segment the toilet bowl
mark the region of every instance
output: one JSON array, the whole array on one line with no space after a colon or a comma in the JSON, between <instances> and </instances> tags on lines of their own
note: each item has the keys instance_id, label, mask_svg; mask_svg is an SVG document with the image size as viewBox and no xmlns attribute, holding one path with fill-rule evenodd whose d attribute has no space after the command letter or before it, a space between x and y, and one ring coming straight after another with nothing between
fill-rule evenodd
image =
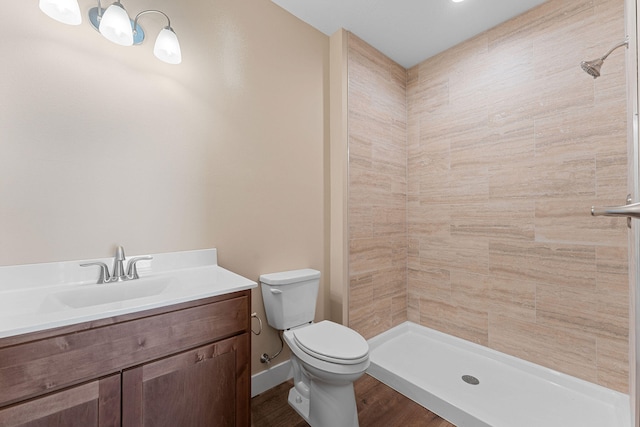
<instances>
[{"instance_id":1,"label":"toilet bowl","mask_svg":"<svg viewBox=\"0 0 640 427\"><path fill-rule=\"evenodd\" d=\"M284 339L291 350L294 376L294 386L289 393L289 404L313 427L322 427L335 426L358 427L357 410L353 382L364 374L369 365L369 348L364 338L354 331L344 326L328 321L323 321L316 324L312 324L284 332Z\"/></svg>"},{"instance_id":2,"label":"toilet bowl","mask_svg":"<svg viewBox=\"0 0 640 427\"><path fill-rule=\"evenodd\" d=\"M268 322L272 327L283 331L283 339L292 351L291 361L293 369L294 387L290 390L288 400L290 405L313 427L358 427L357 410L353 382L364 374L369 365L369 346L365 339L355 331L345 326L329 321L313 322L320 273L316 270L304 269L260 276L262 291Z\"/></svg>"}]
</instances>

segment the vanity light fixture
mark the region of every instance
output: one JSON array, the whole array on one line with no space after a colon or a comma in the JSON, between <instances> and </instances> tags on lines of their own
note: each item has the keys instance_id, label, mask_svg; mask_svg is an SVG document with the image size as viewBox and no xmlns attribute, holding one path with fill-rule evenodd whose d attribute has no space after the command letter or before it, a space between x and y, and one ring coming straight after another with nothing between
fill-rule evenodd
<instances>
[{"instance_id":1,"label":"vanity light fixture","mask_svg":"<svg viewBox=\"0 0 640 427\"><path fill-rule=\"evenodd\" d=\"M97 8L92 8L89 13L91 24L108 40L116 44L124 46L131 46L134 44L133 29L129 16L119 0L110 5L104 12L101 8L99 2Z\"/></svg>"},{"instance_id":2,"label":"vanity light fixture","mask_svg":"<svg viewBox=\"0 0 640 427\"><path fill-rule=\"evenodd\" d=\"M146 10L141 12L136 15L134 20L130 19L128 14L119 0L117 0L105 10L101 6L100 0L98 0L98 6L90 9L89 14L90 21L93 27L101 33L104 37L113 42L120 45L127 46L137 45L143 42L145 37L145 33L143 29L138 23L139 18L144 14L153 13L157 13L163 15L167 20L167 24L160 32L156 39L154 47L154 55L164 62L171 64L178 64L182 61L180 44L176 35L170 24L170 20L167 14L159 10Z\"/></svg>"},{"instance_id":3,"label":"vanity light fixture","mask_svg":"<svg viewBox=\"0 0 640 427\"><path fill-rule=\"evenodd\" d=\"M137 14L134 21L134 35L142 31L141 27L138 24L138 20L143 14L152 13L158 13L163 15L167 20L167 25L161 30L156 39L154 47L154 55L159 59L170 64L178 64L182 61L180 45L177 36L171 26L169 17L164 12L157 10L147 10ZM141 37L145 37L143 33Z\"/></svg>"},{"instance_id":4,"label":"vanity light fixture","mask_svg":"<svg viewBox=\"0 0 640 427\"><path fill-rule=\"evenodd\" d=\"M167 19L167 25L160 31L154 46L154 55L159 59L170 64L178 64L182 61L180 45L177 36L172 28L167 14L159 10L146 10L137 14L132 21L120 0L117 0L106 9L102 8L100 0L97 0L97 6L90 9L88 14L91 25L107 39L116 44L124 46L138 45L144 41L145 33L143 29L138 23L139 18L144 14L153 13L159 13ZM63 23L71 25L79 25L82 20L77 0L40 0L40 9L50 17Z\"/></svg>"},{"instance_id":5,"label":"vanity light fixture","mask_svg":"<svg viewBox=\"0 0 640 427\"><path fill-rule=\"evenodd\" d=\"M60 22L70 25L80 25L82 21L79 5L77 0L39 0L39 8L48 16Z\"/></svg>"}]
</instances>

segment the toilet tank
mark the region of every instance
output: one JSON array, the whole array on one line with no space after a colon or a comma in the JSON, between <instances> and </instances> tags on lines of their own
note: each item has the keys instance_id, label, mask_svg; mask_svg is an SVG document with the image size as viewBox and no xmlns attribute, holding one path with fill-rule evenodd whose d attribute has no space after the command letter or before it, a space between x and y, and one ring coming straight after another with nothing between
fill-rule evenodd
<instances>
[{"instance_id":1,"label":"toilet tank","mask_svg":"<svg viewBox=\"0 0 640 427\"><path fill-rule=\"evenodd\" d=\"M302 269L261 275L260 280L263 300L269 325L278 330L284 330L310 322L314 320L320 276L320 272L312 269Z\"/></svg>"}]
</instances>

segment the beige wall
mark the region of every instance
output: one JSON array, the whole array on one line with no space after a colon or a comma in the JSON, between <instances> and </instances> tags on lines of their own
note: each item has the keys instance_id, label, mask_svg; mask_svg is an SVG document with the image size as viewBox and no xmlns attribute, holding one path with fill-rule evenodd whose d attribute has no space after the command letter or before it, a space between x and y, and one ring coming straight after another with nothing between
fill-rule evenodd
<instances>
[{"instance_id":1,"label":"beige wall","mask_svg":"<svg viewBox=\"0 0 640 427\"><path fill-rule=\"evenodd\" d=\"M406 320L407 310L407 226L407 186L406 179L407 173L406 70L381 54L354 35L349 32L348 43L348 66L349 192L348 205L349 237L349 325L368 339Z\"/></svg>"},{"instance_id":2,"label":"beige wall","mask_svg":"<svg viewBox=\"0 0 640 427\"><path fill-rule=\"evenodd\" d=\"M407 315L410 320L623 392L628 392L628 298L626 221L589 217L589 206L622 204L626 195L626 132L624 51L615 51L604 64L602 77L595 81L579 69L580 60L596 58L624 38L623 1L554 0L407 70L407 171L406 190L408 293ZM393 323L388 301L375 296L404 290L393 282L383 290L370 279L384 275L393 261L401 262L402 202L380 196L391 182L398 184L397 197L402 198L401 168L396 179L381 180L370 158L350 155L351 324L369 337ZM349 71L352 82L370 81L359 92L350 91L350 152L388 153L394 126L368 111L363 124L358 115L361 103L402 111L402 105L386 101L397 92L388 75L389 65L380 55L355 43L350 45ZM398 234L398 245L385 234L392 230ZM376 230L377 217L391 222ZM361 209L363 201L374 201L373 209ZM367 127L366 142L357 132ZM405 273L399 267L395 274L399 281ZM352 100L360 104L352 114Z\"/></svg>"},{"instance_id":3,"label":"beige wall","mask_svg":"<svg viewBox=\"0 0 640 427\"><path fill-rule=\"evenodd\" d=\"M79 27L65 26L43 15L34 1L9 2L0 18L0 265L42 262L111 256L115 245L122 244L130 255L218 247L220 264L256 281L261 273L308 267L325 270L325 244L324 181L329 39L267 0L219 0L207 1L130 0L124 4L131 14L154 7L167 12L182 44L183 64L169 67L152 56L153 40L163 24L154 14L140 20L151 37L141 47L125 48L107 42L85 22ZM253 370L262 370L257 354L275 352L280 345L273 330L253 340ZM264 317L260 292L253 292L253 309ZM92 0L79 0L84 13L95 4ZM324 317L324 292L320 298L318 317Z\"/></svg>"},{"instance_id":4,"label":"beige wall","mask_svg":"<svg viewBox=\"0 0 640 427\"><path fill-rule=\"evenodd\" d=\"M625 220L590 218L589 206L622 204L626 196L626 100L623 50L618 51L604 64L602 77L595 81L579 69L579 61L598 56L624 38L623 0L593 2L552 0L540 7L409 70L408 92L411 106L409 113L409 235L411 251L409 259L409 319L508 353L625 392L628 378L628 288Z\"/></svg>"}]
</instances>

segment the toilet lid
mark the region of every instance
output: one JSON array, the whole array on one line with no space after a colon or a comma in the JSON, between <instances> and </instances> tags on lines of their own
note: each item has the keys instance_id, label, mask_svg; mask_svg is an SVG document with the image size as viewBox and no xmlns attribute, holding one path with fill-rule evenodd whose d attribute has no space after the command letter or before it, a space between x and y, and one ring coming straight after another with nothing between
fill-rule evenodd
<instances>
[{"instance_id":1,"label":"toilet lid","mask_svg":"<svg viewBox=\"0 0 640 427\"><path fill-rule=\"evenodd\" d=\"M368 344L362 336L353 330L333 322L327 321L322 321L293 331L294 336L296 343L304 352L319 359L335 363L352 364L359 363L368 356L369 348Z\"/></svg>"}]
</instances>

